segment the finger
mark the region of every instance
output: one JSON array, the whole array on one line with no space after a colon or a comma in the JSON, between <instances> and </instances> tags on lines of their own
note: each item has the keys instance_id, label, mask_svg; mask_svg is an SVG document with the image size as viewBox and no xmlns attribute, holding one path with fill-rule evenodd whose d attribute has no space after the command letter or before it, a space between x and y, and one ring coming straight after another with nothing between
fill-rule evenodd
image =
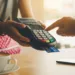
<instances>
[{"instance_id":1,"label":"finger","mask_svg":"<svg viewBox=\"0 0 75 75\"><path fill-rule=\"evenodd\" d=\"M23 46L28 47L31 45L27 43L19 40L18 39L18 43Z\"/></svg>"},{"instance_id":2,"label":"finger","mask_svg":"<svg viewBox=\"0 0 75 75\"><path fill-rule=\"evenodd\" d=\"M31 46L30 45L29 43L16 38L14 36L10 37L12 38L20 44L21 45L27 47ZM14 38L15 38L16 39L14 39Z\"/></svg>"},{"instance_id":3,"label":"finger","mask_svg":"<svg viewBox=\"0 0 75 75\"><path fill-rule=\"evenodd\" d=\"M21 43L20 44L20 45L26 47L30 47L30 45L29 44Z\"/></svg>"},{"instance_id":4,"label":"finger","mask_svg":"<svg viewBox=\"0 0 75 75\"><path fill-rule=\"evenodd\" d=\"M25 24L19 23L18 22L9 20L8 22L7 20L7 23L14 26L18 28L25 28L27 26Z\"/></svg>"},{"instance_id":5,"label":"finger","mask_svg":"<svg viewBox=\"0 0 75 75\"><path fill-rule=\"evenodd\" d=\"M10 32L8 32L10 37L11 36L12 37L13 35L15 35L15 38L19 39L19 40L22 40L26 42L30 42L30 40L27 38L21 35L16 28L13 27L10 28L11 30L10 31L11 31L11 33ZM12 34L11 33L12 33Z\"/></svg>"},{"instance_id":6,"label":"finger","mask_svg":"<svg viewBox=\"0 0 75 75\"><path fill-rule=\"evenodd\" d=\"M14 21L13 23L15 27L25 28L27 26L25 24L19 23Z\"/></svg>"},{"instance_id":7,"label":"finger","mask_svg":"<svg viewBox=\"0 0 75 75\"><path fill-rule=\"evenodd\" d=\"M63 29L58 29L57 32L58 35L65 36L75 36L75 34L68 32L67 32Z\"/></svg>"},{"instance_id":8,"label":"finger","mask_svg":"<svg viewBox=\"0 0 75 75\"><path fill-rule=\"evenodd\" d=\"M48 31L53 29L59 26L60 26L61 22L61 20L57 20L57 21L52 24L52 25L45 29Z\"/></svg>"},{"instance_id":9,"label":"finger","mask_svg":"<svg viewBox=\"0 0 75 75\"><path fill-rule=\"evenodd\" d=\"M45 30L46 26L42 21L38 21Z\"/></svg>"}]
</instances>

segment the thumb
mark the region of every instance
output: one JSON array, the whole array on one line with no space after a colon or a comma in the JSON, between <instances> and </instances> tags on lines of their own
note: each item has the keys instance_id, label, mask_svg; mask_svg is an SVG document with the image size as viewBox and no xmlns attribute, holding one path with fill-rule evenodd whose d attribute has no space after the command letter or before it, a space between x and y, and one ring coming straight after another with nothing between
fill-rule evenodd
<instances>
[{"instance_id":1,"label":"thumb","mask_svg":"<svg viewBox=\"0 0 75 75\"><path fill-rule=\"evenodd\" d=\"M8 35L11 36L13 39L21 40L26 42L30 42L30 40L26 37L21 35L16 28L13 27L11 27L11 33ZM14 34L15 36L13 36ZM11 33L13 33L11 34ZM15 38L14 38L15 37Z\"/></svg>"},{"instance_id":2,"label":"thumb","mask_svg":"<svg viewBox=\"0 0 75 75\"><path fill-rule=\"evenodd\" d=\"M30 42L30 40L28 38L21 35L20 41L21 39L21 41Z\"/></svg>"}]
</instances>

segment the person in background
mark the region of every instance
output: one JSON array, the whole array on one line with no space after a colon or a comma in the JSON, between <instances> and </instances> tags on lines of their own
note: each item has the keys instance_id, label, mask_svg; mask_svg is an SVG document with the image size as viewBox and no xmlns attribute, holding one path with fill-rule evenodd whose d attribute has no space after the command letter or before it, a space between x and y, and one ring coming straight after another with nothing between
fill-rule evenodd
<instances>
[{"instance_id":1,"label":"person in background","mask_svg":"<svg viewBox=\"0 0 75 75\"><path fill-rule=\"evenodd\" d=\"M18 12L18 10L19 8L22 18L27 18L31 19L29 18L35 19L34 15L32 11L31 4L31 0L0 0L0 21L1 19L0 24L0 50L1 54L3 51L3 53L14 54L20 53L21 50L18 44L17 43L17 42L21 45L26 47L26 46L29 47L27 46L31 46L24 42L29 42L30 40L26 37L22 36L19 32L17 28L21 27L19 28L25 28L26 26L26 25L18 23L13 21L14 18L17 18ZM8 21L9 18L11 21ZM43 23L42 26L44 27Z\"/></svg>"}]
</instances>

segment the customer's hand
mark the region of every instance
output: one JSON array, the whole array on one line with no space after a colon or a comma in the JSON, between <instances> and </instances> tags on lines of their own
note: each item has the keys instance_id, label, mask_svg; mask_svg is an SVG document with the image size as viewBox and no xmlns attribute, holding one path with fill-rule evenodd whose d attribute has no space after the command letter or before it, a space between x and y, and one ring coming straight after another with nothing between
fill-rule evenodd
<instances>
[{"instance_id":1,"label":"customer's hand","mask_svg":"<svg viewBox=\"0 0 75 75\"><path fill-rule=\"evenodd\" d=\"M75 19L74 19L70 17L64 17L60 19L55 22L50 26L47 28L45 29L48 31L54 29L56 27L58 27L57 34L64 36L75 36Z\"/></svg>"},{"instance_id":2,"label":"customer's hand","mask_svg":"<svg viewBox=\"0 0 75 75\"><path fill-rule=\"evenodd\" d=\"M19 43L20 45L25 46L31 46L28 44L26 44L31 41L26 37L23 36L19 33L18 28L25 28L27 26L23 24L22 24L12 21L7 21L5 22L1 22L0 25L4 25L3 33L4 31L5 33L5 34L9 35L9 36ZM26 43L24 42L28 42Z\"/></svg>"}]
</instances>

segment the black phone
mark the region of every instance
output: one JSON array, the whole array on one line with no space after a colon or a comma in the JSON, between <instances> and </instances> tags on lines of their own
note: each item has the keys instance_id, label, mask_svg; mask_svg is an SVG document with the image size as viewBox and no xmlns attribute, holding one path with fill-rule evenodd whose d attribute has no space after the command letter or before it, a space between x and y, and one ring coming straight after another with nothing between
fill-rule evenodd
<instances>
[{"instance_id":1,"label":"black phone","mask_svg":"<svg viewBox=\"0 0 75 75\"><path fill-rule=\"evenodd\" d=\"M21 18L15 18L14 21L25 24L27 26L23 29L20 28L18 29L20 33L24 36L29 38L30 40L31 41L27 44L29 44L34 48L40 50L46 50L48 52L59 52L59 50L55 48L55 46L57 43L55 38L47 31L42 27L40 23L33 19ZM51 49L50 50L50 48L51 48ZM53 49L54 49L54 50L53 51Z\"/></svg>"}]
</instances>

